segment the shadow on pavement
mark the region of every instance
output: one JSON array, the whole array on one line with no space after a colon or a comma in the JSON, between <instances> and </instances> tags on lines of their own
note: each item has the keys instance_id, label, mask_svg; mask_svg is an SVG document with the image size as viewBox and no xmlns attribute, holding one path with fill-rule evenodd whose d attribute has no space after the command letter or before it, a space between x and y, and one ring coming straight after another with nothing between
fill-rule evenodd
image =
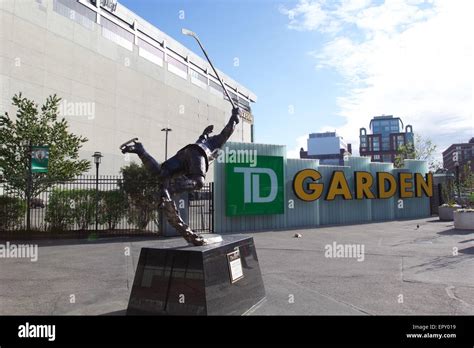
<instances>
[{"instance_id":1,"label":"shadow on pavement","mask_svg":"<svg viewBox=\"0 0 474 348\"><path fill-rule=\"evenodd\" d=\"M7 241L11 243L22 244L35 244L39 246L53 246L72 245L76 245L91 244L89 245L100 244L120 243L129 242L152 241L165 241L169 238L159 237L115 237L92 239L49 239L16 240L13 238Z\"/></svg>"},{"instance_id":2,"label":"shadow on pavement","mask_svg":"<svg viewBox=\"0 0 474 348\"><path fill-rule=\"evenodd\" d=\"M425 222L430 223L445 223L450 221L441 220L438 218L432 220L428 220Z\"/></svg>"},{"instance_id":3,"label":"shadow on pavement","mask_svg":"<svg viewBox=\"0 0 474 348\"><path fill-rule=\"evenodd\" d=\"M436 234L443 235L461 235L474 234L474 231L472 230L455 229L454 226L453 228L439 232Z\"/></svg>"},{"instance_id":4,"label":"shadow on pavement","mask_svg":"<svg viewBox=\"0 0 474 348\"><path fill-rule=\"evenodd\" d=\"M107 313L102 314L99 316L125 316L126 314L126 309L122 309L124 310L120 310Z\"/></svg>"},{"instance_id":5,"label":"shadow on pavement","mask_svg":"<svg viewBox=\"0 0 474 348\"><path fill-rule=\"evenodd\" d=\"M474 255L474 247L471 247L467 248L459 250L457 251L460 253L472 255Z\"/></svg>"}]
</instances>

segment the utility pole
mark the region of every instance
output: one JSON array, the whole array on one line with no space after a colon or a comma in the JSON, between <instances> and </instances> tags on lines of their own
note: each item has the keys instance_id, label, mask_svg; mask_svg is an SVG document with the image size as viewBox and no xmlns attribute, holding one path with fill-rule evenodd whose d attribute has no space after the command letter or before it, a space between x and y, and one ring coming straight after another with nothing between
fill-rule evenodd
<instances>
[{"instance_id":1,"label":"utility pole","mask_svg":"<svg viewBox=\"0 0 474 348\"><path fill-rule=\"evenodd\" d=\"M160 130L166 132L165 141L165 160L167 160L167 156L168 142L168 132L172 131L172 129L168 127L166 127Z\"/></svg>"}]
</instances>

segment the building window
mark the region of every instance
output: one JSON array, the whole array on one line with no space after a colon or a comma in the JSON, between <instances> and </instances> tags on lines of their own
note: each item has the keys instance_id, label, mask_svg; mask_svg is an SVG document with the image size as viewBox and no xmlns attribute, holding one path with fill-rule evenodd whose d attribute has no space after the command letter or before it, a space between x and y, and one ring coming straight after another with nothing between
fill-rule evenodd
<instances>
[{"instance_id":1,"label":"building window","mask_svg":"<svg viewBox=\"0 0 474 348\"><path fill-rule=\"evenodd\" d=\"M212 93L223 98L224 94L222 87L219 83L214 81L210 79L209 80L209 86L211 87L210 90Z\"/></svg>"},{"instance_id":2,"label":"building window","mask_svg":"<svg viewBox=\"0 0 474 348\"><path fill-rule=\"evenodd\" d=\"M102 35L106 38L131 51L133 51L134 34L131 33L125 29L104 17L102 15L101 19L102 29Z\"/></svg>"},{"instance_id":3,"label":"building window","mask_svg":"<svg viewBox=\"0 0 474 348\"><path fill-rule=\"evenodd\" d=\"M375 161L379 161L381 159L380 155L373 155L373 160Z\"/></svg>"},{"instance_id":4,"label":"building window","mask_svg":"<svg viewBox=\"0 0 474 348\"><path fill-rule=\"evenodd\" d=\"M138 40L139 52L139 56L140 56L160 66L163 66L164 56L164 52L156 47L145 41L139 38Z\"/></svg>"},{"instance_id":5,"label":"building window","mask_svg":"<svg viewBox=\"0 0 474 348\"><path fill-rule=\"evenodd\" d=\"M187 79L187 65L183 63L177 59L169 55L167 56L168 66L168 71L169 71L183 78L183 79Z\"/></svg>"},{"instance_id":6,"label":"building window","mask_svg":"<svg viewBox=\"0 0 474 348\"><path fill-rule=\"evenodd\" d=\"M360 136L360 150L362 151L366 151L367 143L367 137L365 136Z\"/></svg>"},{"instance_id":7,"label":"building window","mask_svg":"<svg viewBox=\"0 0 474 348\"><path fill-rule=\"evenodd\" d=\"M139 56L140 56L160 66L163 66L164 54L164 52L156 47L147 42L140 38L138 40L139 52Z\"/></svg>"},{"instance_id":8,"label":"building window","mask_svg":"<svg viewBox=\"0 0 474 348\"><path fill-rule=\"evenodd\" d=\"M198 72L198 71L191 68L190 67L189 73L190 71L191 82L196 85L204 89L207 89L208 83L208 81L207 76Z\"/></svg>"},{"instance_id":9,"label":"building window","mask_svg":"<svg viewBox=\"0 0 474 348\"><path fill-rule=\"evenodd\" d=\"M379 139L377 138L373 138L373 151L380 151L380 146Z\"/></svg>"},{"instance_id":10,"label":"building window","mask_svg":"<svg viewBox=\"0 0 474 348\"><path fill-rule=\"evenodd\" d=\"M88 8L80 3L76 1L66 0L54 0L53 5L53 11L63 16L68 18L81 25L88 29L92 30L96 19L96 13L92 10Z\"/></svg>"},{"instance_id":11,"label":"building window","mask_svg":"<svg viewBox=\"0 0 474 348\"><path fill-rule=\"evenodd\" d=\"M405 144L405 140L403 136L398 136L397 139L397 149L401 146Z\"/></svg>"},{"instance_id":12,"label":"building window","mask_svg":"<svg viewBox=\"0 0 474 348\"><path fill-rule=\"evenodd\" d=\"M229 94L232 99L235 103L238 103L238 98L237 94L233 92L233 91L228 88L227 89ZM228 99L225 95L225 99L228 100Z\"/></svg>"},{"instance_id":13,"label":"building window","mask_svg":"<svg viewBox=\"0 0 474 348\"><path fill-rule=\"evenodd\" d=\"M239 106L240 106L247 111L251 112L250 111L250 102L246 99L239 96L238 99Z\"/></svg>"}]
</instances>

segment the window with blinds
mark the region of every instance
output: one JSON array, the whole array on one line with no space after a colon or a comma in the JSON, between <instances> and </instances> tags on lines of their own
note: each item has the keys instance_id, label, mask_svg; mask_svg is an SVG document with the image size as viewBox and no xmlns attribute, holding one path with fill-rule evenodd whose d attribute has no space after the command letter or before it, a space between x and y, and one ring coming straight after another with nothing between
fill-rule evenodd
<instances>
[{"instance_id":1,"label":"window with blinds","mask_svg":"<svg viewBox=\"0 0 474 348\"><path fill-rule=\"evenodd\" d=\"M53 11L61 15L70 19L88 29L92 31L95 21L96 23L96 13L92 10L87 7L76 1L66 0L53 0Z\"/></svg>"},{"instance_id":2,"label":"window with blinds","mask_svg":"<svg viewBox=\"0 0 474 348\"><path fill-rule=\"evenodd\" d=\"M139 56L140 56L160 66L163 66L164 56L164 52L158 48L145 41L144 40L139 38L138 40L139 52Z\"/></svg>"},{"instance_id":3,"label":"window with blinds","mask_svg":"<svg viewBox=\"0 0 474 348\"><path fill-rule=\"evenodd\" d=\"M133 51L134 34L125 29L104 17L101 17L102 31L102 35L106 38L131 51Z\"/></svg>"},{"instance_id":4,"label":"window with blinds","mask_svg":"<svg viewBox=\"0 0 474 348\"><path fill-rule=\"evenodd\" d=\"M203 74L200 73L196 70L191 68L190 71L191 82L196 85L204 89L206 89L208 85L208 81L207 77Z\"/></svg>"},{"instance_id":5,"label":"window with blinds","mask_svg":"<svg viewBox=\"0 0 474 348\"><path fill-rule=\"evenodd\" d=\"M187 79L187 65L170 55L168 55L167 58L168 66L168 70L178 76L182 77L183 79Z\"/></svg>"}]
</instances>

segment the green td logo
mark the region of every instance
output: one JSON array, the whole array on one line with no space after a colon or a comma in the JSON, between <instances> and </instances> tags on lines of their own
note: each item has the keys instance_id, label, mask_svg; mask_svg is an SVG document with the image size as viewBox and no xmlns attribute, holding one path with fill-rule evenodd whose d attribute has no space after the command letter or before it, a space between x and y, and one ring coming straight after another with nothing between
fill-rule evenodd
<instances>
[{"instance_id":1,"label":"green td logo","mask_svg":"<svg viewBox=\"0 0 474 348\"><path fill-rule=\"evenodd\" d=\"M251 166L251 163L226 163L226 216L284 214L284 191L283 168L283 157L267 156L257 156L257 166Z\"/></svg>"}]
</instances>

